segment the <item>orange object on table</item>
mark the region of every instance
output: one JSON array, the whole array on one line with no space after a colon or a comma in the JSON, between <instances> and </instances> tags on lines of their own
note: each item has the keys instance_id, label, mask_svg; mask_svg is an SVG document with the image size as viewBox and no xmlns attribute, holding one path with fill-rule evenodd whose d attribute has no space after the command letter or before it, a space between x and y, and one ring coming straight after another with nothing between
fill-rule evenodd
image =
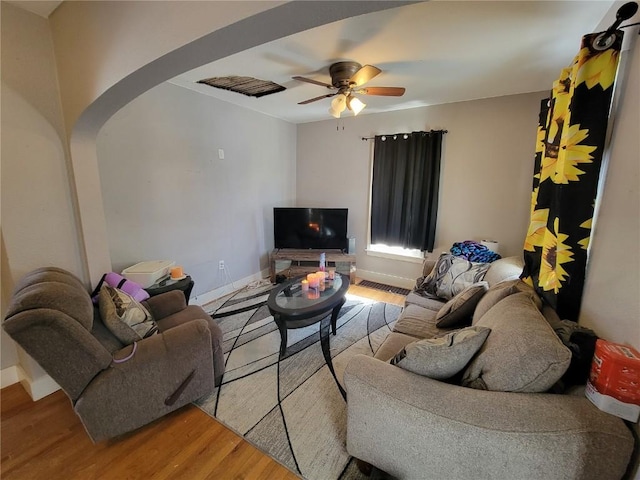
<instances>
[{"instance_id":1,"label":"orange object on table","mask_svg":"<svg viewBox=\"0 0 640 480\"><path fill-rule=\"evenodd\" d=\"M184 278L183 266L173 266L170 271L170 275L172 279L180 279Z\"/></svg>"}]
</instances>

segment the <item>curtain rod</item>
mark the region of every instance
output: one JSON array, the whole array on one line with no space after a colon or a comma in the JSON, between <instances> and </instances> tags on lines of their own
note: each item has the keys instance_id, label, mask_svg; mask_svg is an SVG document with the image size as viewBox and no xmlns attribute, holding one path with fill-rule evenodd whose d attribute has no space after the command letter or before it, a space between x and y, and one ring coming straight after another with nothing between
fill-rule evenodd
<instances>
[{"instance_id":1,"label":"curtain rod","mask_svg":"<svg viewBox=\"0 0 640 480\"><path fill-rule=\"evenodd\" d=\"M636 25L638 23L621 26L622 22L633 17L638 10L638 4L635 2L628 2L621 6L616 13L616 19L610 27L604 32L598 35L592 42L592 47L595 49L600 51L605 50L613 44L616 38L616 34L615 33L618 28L624 28Z\"/></svg>"},{"instance_id":2,"label":"curtain rod","mask_svg":"<svg viewBox=\"0 0 640 480\"><path fill-rule=\"evenodd\" d=\"M445 134L448 133L448 130L431 130L428 132L424 132L427 133L441 133ZM380 136L387 136L392 137L390 136L404 135L408 135L408 133L398 133L394 134L384 134ZM361 137L361 140L364 141L368 140L375 139L375 135L374 137Z\"/></svg>"},{"instance_id":3,"label":"curtain rod","mask_svg":"<svg viewBox=\"0 0 640 480\"><path fill-rule=\"evenodd\" d=\"M613 23L605 32L606 35L609 35L616 32L614 31L619 28L626 28L632 25L627 25L620 27L622 22L629 19L633 17L638 10L638 4L635 2L628 2L623 5L617 10L616 15L616 19Z\"/></svg>"}]
</instances>

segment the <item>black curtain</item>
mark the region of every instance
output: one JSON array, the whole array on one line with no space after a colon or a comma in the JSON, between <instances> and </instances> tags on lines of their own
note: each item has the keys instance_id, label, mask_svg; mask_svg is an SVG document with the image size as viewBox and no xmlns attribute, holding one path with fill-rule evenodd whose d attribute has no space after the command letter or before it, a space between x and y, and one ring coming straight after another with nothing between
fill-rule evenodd
<instances>
[{"instance_id":1,"label":"black curtain","mask_svg":"<svg viewBox=\"0 0 640 480\"><path fill-rule=\"evenodd\" d=\"M371 243L431 251L434 245L437 215L441 149L444 131L432 131L430 132L413 132L409 134L383 135L375 136L372 191L371 234Z\"/></svg>"}]
</instances>

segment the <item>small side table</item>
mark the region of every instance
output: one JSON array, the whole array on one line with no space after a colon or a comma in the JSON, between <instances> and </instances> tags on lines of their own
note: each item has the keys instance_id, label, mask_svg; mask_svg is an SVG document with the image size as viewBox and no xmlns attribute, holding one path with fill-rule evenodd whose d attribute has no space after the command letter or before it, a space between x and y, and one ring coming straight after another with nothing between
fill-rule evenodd
<instances>
[{"instance_id":1,"label":"small side table","mask_svg":"<svg viewBox=\"0 0 640 480\"><path fill-rule=\"evenodd\" d=\"M184 293L187 304L188 304L194 284L194 282L188 274L185 278L178 280L173 280L169 277L145 289L150 296L153 296L174 290L180 290Z\"/></svg>"}]
</instances>

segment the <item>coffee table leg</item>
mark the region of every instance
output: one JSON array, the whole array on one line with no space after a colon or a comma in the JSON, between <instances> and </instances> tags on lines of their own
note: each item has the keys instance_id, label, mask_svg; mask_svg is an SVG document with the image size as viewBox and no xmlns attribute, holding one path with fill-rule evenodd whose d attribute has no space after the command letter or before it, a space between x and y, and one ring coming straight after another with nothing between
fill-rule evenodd
<instances>
[{"instance_id":1,"label":"coffee table leg","mask_svg":"<svg viewBox=\"0 0 640 480\"><path fill-rule=\"evenodd\" d=\"M280 353L279 355L281 359L284 357L286 351L287 343L287 328L285 322L281 317L282 316L276 313L273 313L274 320L277 325L280 332L281 340Z\"/></svg>"},{"instance_id":2,"label":"coffee table leg","mask_svg":"<svg viewBox=\"0 0 640 480\"><path fill-rule=\"evenodd\" d=\"M340 310L346 301L346 298L343 298L340 304L333 309L331 317L331 322L332 332L335 337L336 334L336 328L338 315Z\"/></svg>"},{"instance_id":3,"label":"coffee table leg","mask_svg":"<svg viewBox=\"0 0 640 480\"><path fill-rule=\"evenodd\" d=\"M331 372L343 398L346 400L346 392L340 384L335 373L330 352L329 329L328 317L325 317L321 322L319 334L320 334L321 347L325 361ZM334 314L332 314L331 321L331 326L334 328L333 332L335 336L335 323ZM337 306L334 310L336 318L337 316L337 312L341 308Z\"/></svg>"}]
</instances>

